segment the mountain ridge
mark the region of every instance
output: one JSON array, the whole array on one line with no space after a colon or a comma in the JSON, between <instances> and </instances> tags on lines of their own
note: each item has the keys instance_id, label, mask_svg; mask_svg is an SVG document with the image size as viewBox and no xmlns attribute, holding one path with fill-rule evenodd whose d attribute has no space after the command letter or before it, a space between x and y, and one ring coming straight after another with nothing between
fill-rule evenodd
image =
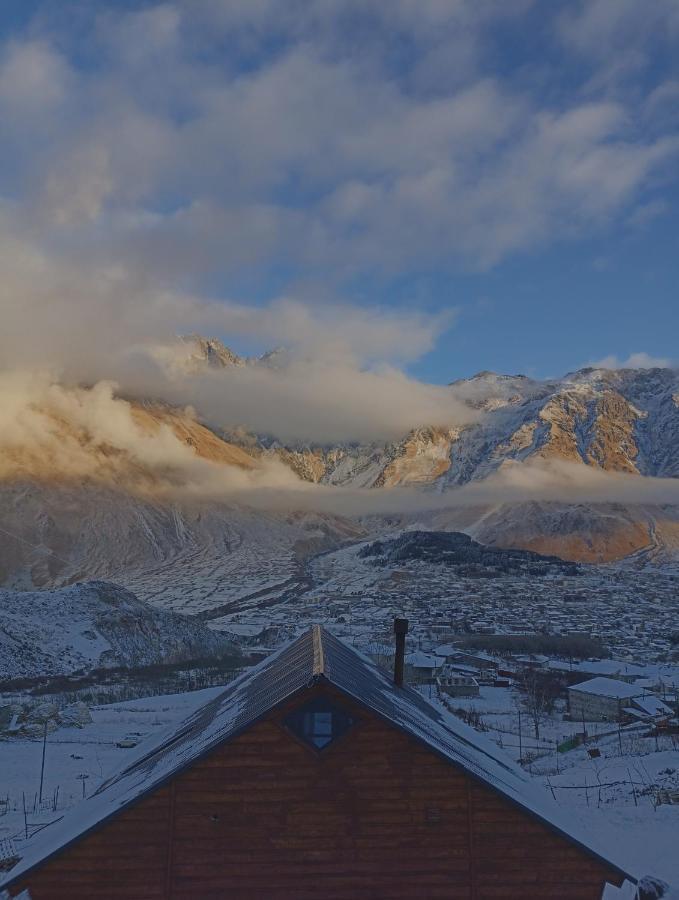
<instances>
[{"instance_id":1,"label":"mountain ridge","mask_svg":"<svg viewBox=\"0 0 679 900\"><path fill-rule=\"evenodd\" d=\"M450 383L456 398L480 413L472 424L423 424L394 441L313 446L281 442L272 436L247 433L235 423L208 421L197 411L142 397L114 398L109 387L44 390L32 405L31 444L6 444L0 454L0 488L5 501L2 523L11 535L0 553L0 583L20 587L61 584L82 577L117 577L116 552L135 573L166 558L175 561L195 552L219 559L220 533L242 530L250 542L260 533L265 546L282 547L293 578L295 547L307 541L305 528L287 527L285 513L245 512L249 486L261 491L308 484L379 491L407 487L438 500L439 512L392 515L407 524L420 519L432 528L464 531L487 545L522 548L584 562L604 562L627 558L657 562L679 556L679 506L604 502L503 501L490 495L474 507L445 507L445 496L462 487L481 483L521 463L568 464L590 471L631 476L679 477L679 373L671 369L608 369L585 367L559 379L537 380L524 375L502 375L487 371ZM216 338L186 337L193 365L223 369L226 386L231 366L287 364L286 352L281 350L255 358L240 357ZM361 514L309 518L310 528L342 536L362 531ZM81 508L80 517L100 528L107 551L99 555L77 528L70 511ZM226 472L237 493L217 499L211 489ZM22 540L49 547L47 559L19 550ZM126 429L124 440L112 444L111 418ZM90 505L99 503L112 513L107 521ZM174 489L181 479L190 486L179 499ZM25 497L43 497L43 505L19 501ZM68 559L68 570L60 572L59 556ZM89 559L81 550L90 546Z\"/></svg>"}]
</instances>

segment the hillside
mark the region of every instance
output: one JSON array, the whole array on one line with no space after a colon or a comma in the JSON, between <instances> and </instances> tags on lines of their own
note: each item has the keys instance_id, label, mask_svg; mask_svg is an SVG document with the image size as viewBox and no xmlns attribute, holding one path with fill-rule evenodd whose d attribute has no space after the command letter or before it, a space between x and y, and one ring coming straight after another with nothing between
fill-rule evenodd
<instances>
[{"instance_id":1,"label":"hillside","mask_svg":"<svg viewBox=\"0 0 679 900\"><path fill-rule=\"evenodd\" d=\"M185 617L155 609L128 591L110 583L98 581L78 584L58 590L39 592L0 591L0 677L12 678L71 673L78 671L121 666L133 667L190 660L224 653L231 647L222 637Z\"/></svg>"},{"instance_id":2,"label":"hillside","mask_svg":"<svg viewBox=\"0 0 679 900\"><path fill-rule=\"evenodd\" d=\"M255 596L261 599L303 581L301 562L311 553L329 549L365 534L362 527L339 517L310 513L265 512L215 501L167 501L125 493L108 485L78 484L17 483L0 486L0 583L15 590L61 586L92 578L114 581L155 606L192 614Z\"/></svg>"}]
</instances>

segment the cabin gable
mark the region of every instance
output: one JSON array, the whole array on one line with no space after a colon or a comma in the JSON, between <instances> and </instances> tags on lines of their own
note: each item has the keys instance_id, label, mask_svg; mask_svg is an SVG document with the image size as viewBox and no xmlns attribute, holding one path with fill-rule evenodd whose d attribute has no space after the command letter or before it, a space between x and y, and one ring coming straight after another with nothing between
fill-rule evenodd
<instances>
[{"instance_id":1,"label":"cabin gable","mask_svg":"<svg viewBox=\"0 0 679 900\"><path fill-rule=\"evenodd\" d=\"M29 886L33 900L121 899L266 898L270 900L325 898L542 898L599 900L605 881L621 882L619 873L394 725L328 683L320 682L295 694L235 736L217 746L163 784L35 868L12 887L12 893ZM288 726L292 712L324 697L342 709L352 720L351 726L323 749L312 748Z\"/></svg>"}]
</instances>

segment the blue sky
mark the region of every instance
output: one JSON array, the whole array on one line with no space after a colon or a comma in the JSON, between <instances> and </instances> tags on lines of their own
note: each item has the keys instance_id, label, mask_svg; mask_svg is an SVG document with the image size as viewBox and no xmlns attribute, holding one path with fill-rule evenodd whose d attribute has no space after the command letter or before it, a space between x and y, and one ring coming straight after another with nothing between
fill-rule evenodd
<instances>
[{"instance_id":1,"label":"blue sky","mask_svg":"<svg viewBox=\"0 0 679 900\"><path fill-rule=\"evenodd\" d=\"M342 346L363 365L394 364L424 382L443 383L484 369L546 377L606 358L621 365L634 353L665 363L677 363L679 215L679 4L674 0L316 0L174 0L164 3L53 3L22 0L3 4L0 37L0 112L5 136L0 150L0 230L16 256L33 261L17 277L17 284L45 277L44 304L62 303L64 290L72 298L73 321L125 321L128 336L206 326L243 352L260 351L274 343L286 344ZM105 315L85 308L104 283L120 286ZM170 293L172 314L153 312Z\"/></svg>"}]
</instances>

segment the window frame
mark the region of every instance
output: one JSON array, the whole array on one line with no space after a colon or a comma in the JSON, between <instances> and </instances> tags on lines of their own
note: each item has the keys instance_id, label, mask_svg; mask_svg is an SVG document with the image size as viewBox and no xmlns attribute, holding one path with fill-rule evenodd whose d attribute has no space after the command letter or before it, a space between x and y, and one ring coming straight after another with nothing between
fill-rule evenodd
<instances>
[{"instance_id":1,"label":"window frame","mask_svg":"<svg viewBox=\"0 0 679 900\"><path fill-rule=\"evenodd\" d=\"M321 693L300 702L291 709L285 712L279 720L281 727L299 743L316 756L324 754L332 747L345 739L348 734L361 724L361 718L352 710L351 712L333 696ZM306 735L304 728L304 719L308 714L329 712L333 714L332 733L329 740L320 747L311 738ZM340 728L335 728L335 715L340 719Z\"/></svg>"}]
</instances>

